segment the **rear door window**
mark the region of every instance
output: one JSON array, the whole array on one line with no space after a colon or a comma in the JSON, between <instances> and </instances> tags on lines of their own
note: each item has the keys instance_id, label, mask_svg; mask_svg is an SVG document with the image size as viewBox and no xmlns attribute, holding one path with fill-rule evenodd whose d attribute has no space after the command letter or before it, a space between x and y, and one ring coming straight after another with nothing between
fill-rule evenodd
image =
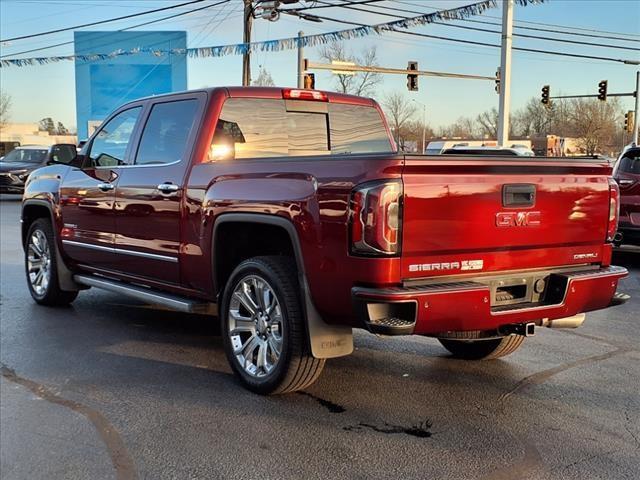
<instances>
[{"instance_id":1,"label":"rear door window","mask_svg":"<svg viewBox=\"0 0 640 480\"><path fill-rule=\"evenodd\" d=\"M186 150L188 140L195 121L198 104L198 99L187 99L154 104L152 108L142 134L135 162L136 165L160 165L174 163L182 160Z\"/></svg>"}]
</instances>

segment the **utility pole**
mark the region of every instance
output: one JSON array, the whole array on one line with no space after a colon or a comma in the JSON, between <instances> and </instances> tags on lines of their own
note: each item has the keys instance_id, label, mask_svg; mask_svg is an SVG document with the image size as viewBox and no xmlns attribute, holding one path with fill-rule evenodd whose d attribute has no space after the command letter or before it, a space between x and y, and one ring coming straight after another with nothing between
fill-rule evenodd
<instances>
[{"instance_id":1,"label":"utility pole","mask_svg":"<svg viewBox=\"0 0 640 480\"><path fill-rule=\"evenodd\" d=\"M297 61L298 65L297 72L297 88L304 89L304 53L302 45L302 38L304 34L303 31L298 31L298 51L297 49L298 56Z\"/></svg>"},{"instance_id":2,"label":"utility pole","mask_svg":"<svg viewBox=\"0 0 640 480\"><path fill-rule=\"evenodd\" d=\"M640 70L636 72L635 105L634 124L631 142L633 145L637 145L639 141L638 138L640 123Z\"/></svg>"},{"instance_id":3,"label":"utility pole","mask_svg":"<svg viewBox=\"0 0 640 480\"><path fill-rule=\"evenodd\" d=\"M243 43L250 44L251 40L251 33L253 17L253 11L252 0L244 0L244 22ZM250 62L250 45L248 45L248 49L243 55L242 85L245 86L250 86L251 81Z\"/></svg>"},{"instance_id":4,"label":"utility pole","mask_svg":"<svg viewBox=\"0 0 640 480\"><path fill-rule=\"evenodd\" d=\"M502 32L500 77L500 88L498 128L498 136L497 140L498 146L503 147L507 144L509 137L510 96L511 82L511 60L512 48L513 16L514 0L503 0Z\"/></svg>"}]
</instances>

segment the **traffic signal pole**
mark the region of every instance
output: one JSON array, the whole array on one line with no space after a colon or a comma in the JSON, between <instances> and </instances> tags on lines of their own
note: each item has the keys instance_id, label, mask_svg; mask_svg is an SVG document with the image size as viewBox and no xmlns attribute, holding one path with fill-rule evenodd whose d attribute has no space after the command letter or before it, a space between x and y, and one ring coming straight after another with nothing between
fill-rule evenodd
<instances>
[{"instance_id":1,"label":"traffic signal pole","mask_svg":"<svg viewBox=\"0 0 640 480\"><path fill-rule=\"evenodd\" d=\"M635 101L635 105L634 124L631 142L633 145L637 145L639 141L638 138L640 123L640 70L636 72L636 78Z\"/></svg>"},{"instance_id":2,"label":"traffic signal pole","mask_svg":"<svg viewBox=\"0 0 640 480\"><path fill-rule=\"evenodd\" d=\"M501 55L499 105L498 130L498 136L497 140L498 146L502 147L506 146L509 136L509 130L511 75L511 65L513 22L513 14L514 0L503 0L502 32Z\"/></svg>"},{"instance_id":3,"label":"traffic signal pole","mask_svg":"<svg viewBox=\"0 0 640 480\"><path fill-rule=\"evenodd\" d=\"M447 78L469 79L476 80L486 80L495 82L496 77L492 76L486 76L465 74L420 70L413 70L370 66L337 64L328 64L313 62L306 59L304 63L305 70L330 70L336 73L345 72L371 72L385 74L398 74L405 75L409 74L421 76L429 76Z\"/></svg>"}]
</instances>

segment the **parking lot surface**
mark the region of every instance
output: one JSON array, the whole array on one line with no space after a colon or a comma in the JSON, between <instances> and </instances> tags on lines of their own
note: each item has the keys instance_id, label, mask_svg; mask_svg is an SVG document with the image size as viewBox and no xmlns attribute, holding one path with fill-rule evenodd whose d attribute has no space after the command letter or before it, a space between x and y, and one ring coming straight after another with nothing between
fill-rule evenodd
<instances>
[{"instance_id":1,"label":"parking lot surface","mask_svg":"<svg viewBox=\"0 0 640 480\"><path fill-rule=\"evenodd\" d=\"M482 479L640 479L640 250L624 249L615 255L615 264L627 266L631 273L619 288L633 297L626 305L589 314L584 327L574 330L539 329L515 354L500 360L473 363L451 359L436 340L422 337L383 338L356 331L353 355L329 361L319 381L303 393L261 398L239 387L227 365L215 318L170 312L94 289L81 293L71 308L51 309L33 304L24 277L19 221L20 197L3 195L0 201L0 277L1 281L0 358L0 470L2 479L171 478L181 479L388 478Z\"/></svg>"}]
</instances>

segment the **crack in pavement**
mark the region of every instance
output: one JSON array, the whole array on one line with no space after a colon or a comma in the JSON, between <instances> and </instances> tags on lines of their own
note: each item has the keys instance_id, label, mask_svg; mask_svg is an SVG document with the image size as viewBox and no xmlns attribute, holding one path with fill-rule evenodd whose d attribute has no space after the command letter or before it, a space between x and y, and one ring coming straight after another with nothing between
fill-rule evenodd
<instances>
[{"instance_id":1,"label":"crack in pavement","mask_svg":"<svg viewBox=\"0 0 640 480\"><path fill-rule=\"evenodd\" d=\"M562 364L556 367L541 371L528 376L519 381L511 390L503 394L498 398L499 402L503 402L516 393L532 385L538 385L544 382L554 376L569 369L608 359L615 356L627 353L635 349L628 347L621 347L606 353L583 358L578 360Z\"/></svg>"},{"instance_id":2,"label":"crack in pavement","mask_svg":"<svg viewBox=\"0 0 640 480\"><path fill-rule=\"evenodd\" d=\"M84 416L92 423L107 449L118 480L136 480L138 476L132 459L123 441L118 432L102 413L78 402L61 397L44 386L34 381L18 376L15 371L0 362L0 373L6 380L24 387L40 398L54 404L67 408Z\"/></svg>"},{"instance_id":3,"label":"crack in pavement","mask_svg":"<svg viewBox=\"0 0 640 480\"><path fill-rule=\"evenodd\" d=\"M562 364L556 367L537 372L522 379L510 390L499 397L499 402L503 402L507 400L516 393L525 389L530 386L539 385L554 376L569 369L608 359L615 356L627 353L634 350L632 347L619 347L614 350L606 353L583 358L570 362ZM485 480L502 480L518 478L526 479L530 477L532 472L544 465L540 454L537 448L530 441L523 437L517 437L517 439L524 447L524 456L519 460L495 471L482 479ZM592 339L615 346L604 340L599 338L590 338Z\"/></svg>"},{"instance_id":4,"label":"crack in pavement","mask_svg":"<svg viewBox=\"0 0 640 480\"><path fill-rule=\"evenodd\" d=\"M575 331L571 331L567 329L560 329L560 333L564 334L571 335L587 339L608 345L612 347L619 348L626 348L618 343L615 343L607 339L597 336L583 333Z\"/></svg>"}]
</instances>

